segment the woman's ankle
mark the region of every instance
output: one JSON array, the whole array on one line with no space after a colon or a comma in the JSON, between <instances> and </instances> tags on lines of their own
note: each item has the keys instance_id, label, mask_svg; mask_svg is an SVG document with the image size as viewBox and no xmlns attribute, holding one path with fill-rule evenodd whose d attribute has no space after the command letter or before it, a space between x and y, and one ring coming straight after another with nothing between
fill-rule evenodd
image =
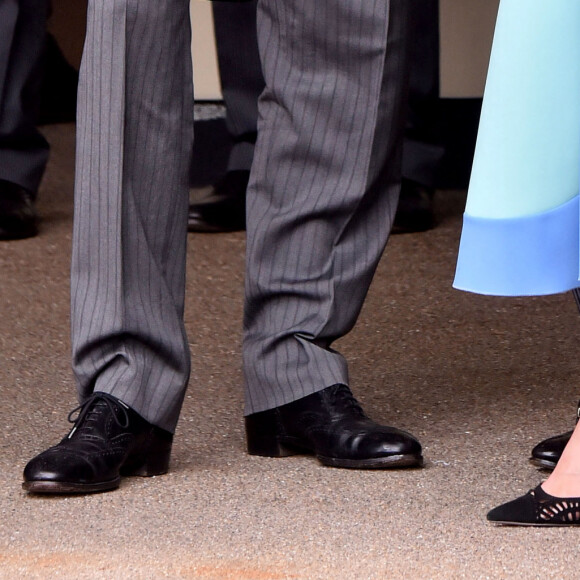
<instances>
[{"instance_id":1,"label":"woman's ankle","mask_svg":"<svg viewBox=\"0 0 580 580\"><path fill-rule=\"evenodd\" d=\"M542 485L543 490L547 493L555 497L564 498L576 498L580 497L580 474L576 473L559 473L554 471L546 481Z\"/></svg>"}]
</instances>

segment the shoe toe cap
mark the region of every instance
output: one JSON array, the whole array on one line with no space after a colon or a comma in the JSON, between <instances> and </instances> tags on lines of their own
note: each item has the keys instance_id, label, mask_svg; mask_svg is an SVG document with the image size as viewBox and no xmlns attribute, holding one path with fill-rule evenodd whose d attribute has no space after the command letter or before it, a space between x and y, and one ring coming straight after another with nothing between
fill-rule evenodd
<instances>
[{"instance_id":1,"label":"shoe toe cap","mask_svg":"<svg viewBox=\"0 0 580 580\"><path fill-rule=\"evenodd\" d=\"M531 495L528 494L503 504L491 510L487 515L487 520L491 522L502 523L532 523L536 521L536 514L534 501Z\"/></svg>"},{"instance_id":2,"label":"shoe toe cap","mask_svg":"<svg viewBox=\"0 0 580 580\"><path fill-rule=\"evenodd\" d=\"M359 433L352 436L349 446L355 456L362 458L374 458L405 455L410 456L420 456L422 451L421 445L417 439L407 432L395 428L383 427L378 429L364 430Z\"/></svg>"},{"instance_id":3,"label":"shoe toe cap","mask_svg":"<svg viewBox=\"0 0 580 580\"><path fill-rule=\"evenodd\" d=\"M95 478L96 468L91 462L79 455L60 450L49 449L32 459L25 467L23 475L25 481L68 482L72 481L80 483L91 483Z\"/></svg>"},{"instance_id":4,"label":"shoe toe cap","mask_svg":"<svg viewBox=\"0 0 580 580\"><path fill-rule=\"evenodd\" d=\"M548 461L556 463L559 459L571 436L572 432L567 432L567 433L546 439L535 446L532 451L532 457L539 460Z\"/></svg>"}]
</instances>

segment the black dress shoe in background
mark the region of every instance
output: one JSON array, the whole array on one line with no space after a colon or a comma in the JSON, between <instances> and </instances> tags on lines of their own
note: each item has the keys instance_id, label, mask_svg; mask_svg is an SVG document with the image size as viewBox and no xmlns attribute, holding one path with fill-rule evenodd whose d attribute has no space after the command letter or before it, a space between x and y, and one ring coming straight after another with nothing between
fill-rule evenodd
<instances>
[{"instance_id":1,"label":"black dress shoe in background","mask_svg":"<svg viewBox=\"0 0 580 580\"><path fill-rule=\"evenodd\" d=\"M118 488L122 476L151 476L165 474L168 470L173 434L152 425L121 401L105 393L97 392L69 415L69 420L75 424L69 434L57 445L34 457L25 467L23 488L28 492L52 494L101 492ZM78 412L76 419L71 417Z\"/></svg>"},{"instance_id":2,"label":"black dress shoe in background","mask_svg":"<svg viewBox=\"0 0 580 580\"><path fill-rule=\"evenodd\" d=\"M79 73L67 60L53 35L48 33L46 37L44 60L44 68L40 90L40 108L37 121L40 125L56 123L67 123L74 122L76 118L77 98L77 93Z\"/></svg>"},{"instance_id":3,"label":"black dress shoe in background","mask_svg":"<svg viewBox=\"0 0 580 580\"><path fill-rule=\"evenodd\" d=\"M531 455L530 462L535 466L542 469L553 470L560 458L563 451L571 437L573 430L565 433L551 437L542 441L533 448ZM577 408L577 413L576 424L580 417L580 401Z\"/></svg>"},{"instance_id":4,"label":"black dress shoe in background","mask_svg":"<svg viewBox=\"0 0 580 580\"><path fill-rule=\"evenodd\" d=\"M391 427L379 425L367 417L347 386L338 384L280 407L247 416L245 420L248 450L251 455L278 457L300 454L314 454L322 464L335 467L366 469L380 469L402 467L421 466L423 461L420 443L410 433Z\"/></svg>"},{"instance_id":5,"label":"black dress shoe in background","mask_svg":"<svg viewBox=\"0 0 580 580\"><path fill-rule=\"evenodd\" d=\"M560 498L552 496L544 491L543 487L539 486L523 496L499 506L490 511L487 516L488 521L500 525L523 526L580 526L580 498Z\"/></svg>"},{"instance_id":6,"label":"black dress shoe in background","mask_svg":"<svg viewBox=\"0 0 580 580\"><path fill-rule=\"evenodd\" d=\"M211 195L200 202L189 204L188 229L191 232L214 233L240 231L245 230L245 208L246 192L249 180L250 172L242 170L229 171L215 186Z\"/></svg>"},{"instance_id":7,"label":"black dress shoe in background","mask_svg":"<svg viewBox=\"0 0 580 580\"><path fill-rule=\"evenodd\" d=\"M541 469L553 470L559 460L564 449L569 441L573 431L570 431L544 440L534 447L532 451L532 456L529 461L535 466Z\"/></svg>"},{"instance_id":8,"label":"black dress shoe in background","mask_svg":"<svg viewBox=\"0 0 580 580\"><path fill-rule=\"evenodd\" d=\"M32 194L27 190L14 183L4 180L0 180L0 240L11 240L28 238L34 236L38 233L37 216L34 206Z\"/></svg>"},{"instance_id":9,"label":"black dress shoe in background","mask_svg":"<svg viewBox=\"0 0 580 580\"><path fill-rule=\"evenodd\" d=\"M435 221L433 207L434 189L426 187L408 179L403 179L400 194L399 202L392 229L392 234L405 233L421 232L429 230L435 227Z\"/></svg>"}]
</instances>

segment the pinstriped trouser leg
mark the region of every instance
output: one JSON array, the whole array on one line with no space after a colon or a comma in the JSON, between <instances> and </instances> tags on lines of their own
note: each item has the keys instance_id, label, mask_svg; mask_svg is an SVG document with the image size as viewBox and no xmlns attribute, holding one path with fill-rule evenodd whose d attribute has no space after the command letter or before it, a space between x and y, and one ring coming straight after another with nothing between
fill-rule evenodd
<instances>
[{"instance_id":1,"label":"pinstriped trouser leg","mask_svg":"<svg viewBox=\"0 0 580 580\"><path fill-rule=\"evenodd\" d=\"M193 113L189 10L187 0L90 0L88 27L81 71L77 133L77 163L72 268L72 326L73 364L81 400L95 390L107 392L125 401L149 421L170 431L175 428L189 374L189 351L183 323L187 208L188 204L188 172L193 136Z\"/></svg>"},{"instance_id":2,"label":"pinstriped trouser leg","mask_svg":"<svg viewBox=\"0 0 580 580\"><path fill-rule=\"evenodd\" d=\"M248 198L248 227L244 357L246 388L246 413L257 412L296 400L336 383L348 383L347 365L343 357L329 347L334 340L346 334L354 325L390 231L398 197L400 174L401 120L407 73L406 49L408 0L371 0L357 3L349 0L259 0L258 35L267 88L260 102L261 123Z\"/></svg>"},{"instance_id":3,"label":"pinstriped trouser leg","mask_svg":"<svg viewBox=\"0 0 580 580\"><path fill-rule=\"evenodd\" d=\"M257 46L256 15L256 0L246 3L222 2L218 1L213 3L213 12L217 51L222 91L227 113L226 119L228 130L234 141L229 157L227 170L250 170L254 153L254 145L258 114L257 106L258 98L264 87L261 66Z\"/></svg>"}]
</instances>

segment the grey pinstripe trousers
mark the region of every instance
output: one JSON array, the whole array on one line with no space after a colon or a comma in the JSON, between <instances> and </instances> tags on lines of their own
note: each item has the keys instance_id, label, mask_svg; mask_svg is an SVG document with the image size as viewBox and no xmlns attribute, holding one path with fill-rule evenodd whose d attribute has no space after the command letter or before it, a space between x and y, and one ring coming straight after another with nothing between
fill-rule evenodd
<instances>
[{"instance_id":1,"label":"grey pinstripe trousers","mask_svg":"<svg viewBox=\"0 0 580 580\"><path fill-rule=\"evenodd\" d=\"M260 0L258 34L268 88L260 102L260 130L248 200L248 243L244 355L247 413L271 408L348 379L345 360L329 347L333 340L349 331L356 319L389 233L398 195L402 108L406 71L405 51L406 0L320 0ZM81 400L96 389L121 398L149 421L170 431L175 429L189 374L189 351L183 325L188 164L192 141L192 100L187 0L91 0L79 95L77 167L72 268L72 321L73 365Z\"/></svg>"},{"instance_id":2,"label":"grey pinstripe trousers","mask_svg":"<svg viewBox=\"0 0 580 580\"><path fill-rule=\"evenodd\" d=\"M234 141L229 160L227 170L250 170L255 147L250 142L238 140L241 135L255 132L258 118L257 101L263 89L263 76L257 48L256 13L258 3L254 0L250 2L213 2L213 8L217 50L223 96L227 114L226 119L229 132ZM408 3L412 30L411 36L409 103L403 149L402 176L431 188L436 185L438 171L444 151L442 145L432 142L432 128L437 119L439 94L439 0L413 0Z\"/></svg>"},{"instance_id":3,"label":"grey pinstripe trousers","mask_svg":"<svg viewBox=\"0 0 580 580\"><path fill-rule=\"evenodd\" d=\"M246 385L246 414L284 404L337 383L349 384L346 360L330 347L333 341L347 333L355 323L389 234L397 204L400 176L401 124L406 73L407 0L331 1L322 2L269 0L259 5L258 35L267 89L261 98L257 145L248 197L245 334L243 351Z\"/></svg>"}]
</instances>

